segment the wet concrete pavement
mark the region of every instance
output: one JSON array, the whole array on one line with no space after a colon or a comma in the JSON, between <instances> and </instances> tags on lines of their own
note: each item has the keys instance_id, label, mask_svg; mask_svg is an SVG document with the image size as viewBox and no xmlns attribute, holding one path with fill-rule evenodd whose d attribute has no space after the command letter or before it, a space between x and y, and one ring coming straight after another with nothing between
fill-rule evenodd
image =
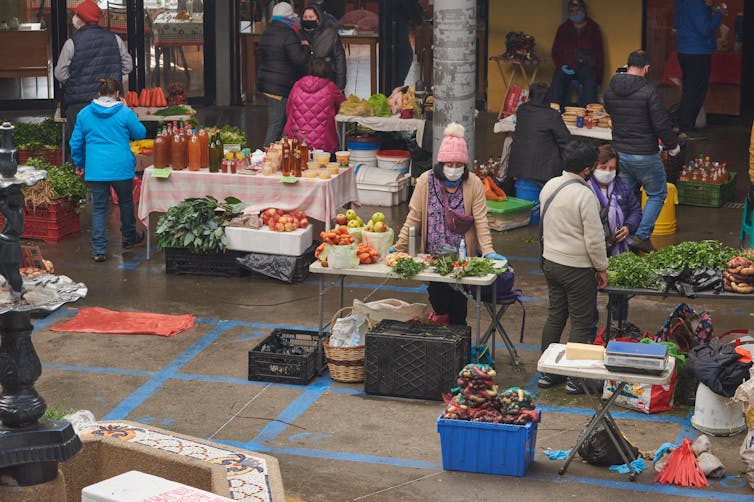
<instances>
[{"instance_id":1,"label":"wet concrete pavement","mask_svg":"<svg viewBox=\"0 0 754 502\"><path fill-rule=\"evenodd\" d=\"M647 500L752 500L752 492L738 476L743 469L738 452L744 435L712 439L713 450L723 461L731 477L702 490L652 485L653 472L644 472L634 484L622 475L575 460L564 477L557 474L559 463L546 459L542 449L570 449L588 419L590 407L583 398L567 396L562 387L541 393L537 403L543 410L534 463L524 479L444 471L435 421L444 407L441 403L364 395L363 385L334 383L327 374L304 386L247 381L248 351L273 328L316 329L318 280L311 275L303 284L289 285L271 280L166 275L162 251L147 260L145 246L121 251L117 236L117 206L110 214L110 258L102 264L91 260L89 209L82 211L82 235L56 244L39 243L45 257L54 261L57 271L89 286L88 298L35 323L34 343L45 368L37 387L51 406L63 409L90 409L97 418L133 420L278 456L288 498L313 501L537 500L562 499L629 501L639 496ZM517 286L526 294L526 329L519 350L523 364L513 367L501 343L497 353L497 383L502 387L518 385L535 390L539 340L547 306L546 285L538 269L536 227L493 233L495 249L509 258L516 271ZM95 306L118 310L197 315L197 327L168 339L154 336L53 333L49 326L74 316L76 309ZM628 438L642 451L652 451L663 443L697 435L689 424L690 408L678 405L672 412L649 416L625 411L615 413ZM741 208L708 209L679 206L677 241L713 238L737 246ZM748 186L745 181L749 128L735 124L708 127L712 140L695 142L688 149L699 148L724 161L741 174L736 201L741 202ZM396 297L411 302L426 302L426 287L423 283L391 281L379 288L375 281L347 278L345 301ZM716 333L752 327L752 302L691 301L694 308L711 312ZM202 109L200 122L246 126L252 145L264 134L263 108ZM655 332L679 299L634 298L629 319L649 332ZM477 127L477 159L499 154L501 138L491 132L494 114L481 114ZM513 305L503 319L511 336L517 338L521 319L521 308ZM382 209L390 225L399 227L407 211L406 205ZM326 318L337 310L338 296L333 288L326 298ZM376 207L364 207L358 213L368 217Z\"/></svg>"}]
</instances>

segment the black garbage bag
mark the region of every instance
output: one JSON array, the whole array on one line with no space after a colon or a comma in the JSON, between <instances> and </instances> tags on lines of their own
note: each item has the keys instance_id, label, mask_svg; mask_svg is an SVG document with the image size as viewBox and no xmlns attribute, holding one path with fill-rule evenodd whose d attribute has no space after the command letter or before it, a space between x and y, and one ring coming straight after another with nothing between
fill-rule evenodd
<instances>
[{"instance_id":1,"label":"black garbage bag","mask_svg":"<svg viewBox=\"0 0 754 502\"><path fill-rule=\"evenodd\" d=\"M578 453L588 463L594 465L603 466L620 465L625 463L620 453L609 436L606 428L609 427L615 437L620 441L620 432L610 425L603 421L595 427L595 428L579 448ZM623 436L624 439L629 445L634 458L638 458L639 450Z\"/></svg>"},{"instance_id":2,"label":"black garbage bag","mask_svg":"<svg viewBox=\"0 0 754 502\"><path fill-rule=\"evenodd\" d=\"M315 243L310 247L300 256L289 256L260 253L249 253L236 259L240 265L245 268L258 275L267 277L290 283L295 283L303 281L308 275L309 271L309 266L314 260L314 252L317 244Z\"/></svg>"},{"instance_id":3,"label":"black garbage bag","mask_svg":"<svg viewBox=\"0 0 754 502\"><path fill-rule=\"evenodd\" d=\"M687 266L679 272L673 271L663 275L666 285L666 292L674 290L687 297L693 297L696 292L711 290L720 293L723 288L723 284L722 271L710 268L698 268L692 271Z\"/></svg>"},{"instance_id":4,"label":"black garbage bag","mask_svg":"<svg viewBox=\"0 0 754 502\"><path fill-rule=\"evenodd\" d=\"M740 356L732 345L722 345L715 343L698 345L690 350L687 356L687 370L693 373L696 378L717 394L726 397L733 397L736 389L744 380L749 378L749 370L752 364L738 361Z\"/></svg>"}]
</instances>

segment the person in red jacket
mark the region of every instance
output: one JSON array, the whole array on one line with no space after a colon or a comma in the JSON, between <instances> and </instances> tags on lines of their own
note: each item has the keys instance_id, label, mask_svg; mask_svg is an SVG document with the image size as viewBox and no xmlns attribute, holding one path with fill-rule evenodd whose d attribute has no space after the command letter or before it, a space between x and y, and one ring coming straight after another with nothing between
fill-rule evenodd
<instances>
[{"instance_id":1,"label":"person in red jacket","mask_svg":"<svg viewBox=\"0 0 754 502\"><path fill-rule=\"evenodd\" d=\"M586 6L583 0L570 0L568 4L568 12L569 18L559 26L552 47L551 54L555 70L551 87L551 101L559 104L562 112L564 107L570 104L570 94L572 81L576 81L580 84L578 96L578 105L584 108L587 104L596 102L598 87L602 80L604 69L603 43L599 25L586 15Z\"/></svg>"},{"instance_id":2,"label":"person in red jacket","mask_svg":"<svg viewBox=\"0 0 754 502\"><path fill-rule=\"evenodd\" d=\"M283 133L291 136L296 130L300 133L306 133L307 142L312 149L319 149L332 153L338 150L338 141L335 118L341 103L345 100L345 96L331 80L332 66L324 58L315 58L310 61L307 75L296 82L290 92L287 105L287 122Z\"/></svg>"}]
</instances>

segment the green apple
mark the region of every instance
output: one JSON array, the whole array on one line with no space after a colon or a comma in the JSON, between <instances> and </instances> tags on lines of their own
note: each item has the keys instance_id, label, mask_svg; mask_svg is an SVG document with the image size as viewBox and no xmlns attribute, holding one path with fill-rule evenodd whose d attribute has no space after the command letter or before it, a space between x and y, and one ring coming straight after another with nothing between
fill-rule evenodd
<instances>
[{"instance_id":1,"label":"green apple","mask_svg":"<svg viewBox=\"0 0 754 502\"><path fill-rule=\"evenodd\" d=\"M358 228L362 226L356 219L348 221L347 226L349 228Z\"/></svg>"},{"instance_id":2,"label":"green apple","mask_svg":"<svg viewBox=\"0 0 754 502\"><path fill-rule=\"evenodd\" d=\"M366 223L365 230L369 232L373 232L374 230L374 224L372 220L371 220Z\"/></svg>"},{"instance_id":3,"label":"green apple","mask_svg":"<svg viewBox=\"0 0 754 502\"><path fill-rule=\"evenodd\" d=\"M357 216L356 219L357 222L358 220L359 225L358 225L359 227L364 226L364 222L362 218Z\"/></svg>"},{"instance_id":4,"label":"green apple","mask_svg":"<svg viewBox=\"0 0 754 502\"><path fill-rule=\"evenodd\" d=\"M373 223L380 222L384 222L385 218L384 214L381 212L375 212L371 217L371 221L375 222Z\"/></svg>"},{"instance_id":5,"label":"green apple","mask_svg":"<svg viewBox=\"0 0 754 502\"><path fill-rule=\"evenodd\" d=\"M384 223L384 222L379 221L375 223L374 224L374 231L377 232L385 232L387 227L386 226Z\"/></svg>"},{"instance_id":6,"label":"green apple","mask_svg":"<svg viewBox=\"0 0 754 502\"><path fill-rule=\"evenodd\" d=\"M354 209L348 209L346 212L346 217L350 222L350 220L354 220L359 217L358 216Z\"/></svg>"}]
</instances>

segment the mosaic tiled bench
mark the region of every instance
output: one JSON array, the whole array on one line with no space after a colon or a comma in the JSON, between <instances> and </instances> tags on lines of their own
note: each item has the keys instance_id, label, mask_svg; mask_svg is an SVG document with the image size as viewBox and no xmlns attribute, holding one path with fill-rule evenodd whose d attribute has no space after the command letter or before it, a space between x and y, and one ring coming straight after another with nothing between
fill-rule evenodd
<instances>
[{"instance_id":1,"label":"mosaic tiled bench","mask_svg":"<svg viewBox=\"0 0 754 502\"><path fill-rule=\"evenodd\" d=\"M80 500L81 488L130 470L136 470L185 484L239 501L270 502L285 502L285 495L277 459L270 456L229 447L138 423L123 421L100 421L87 426L79 432L84 448L74 458L60 466L66 483L67 501Z\"/></svg>"}]
</instances>

